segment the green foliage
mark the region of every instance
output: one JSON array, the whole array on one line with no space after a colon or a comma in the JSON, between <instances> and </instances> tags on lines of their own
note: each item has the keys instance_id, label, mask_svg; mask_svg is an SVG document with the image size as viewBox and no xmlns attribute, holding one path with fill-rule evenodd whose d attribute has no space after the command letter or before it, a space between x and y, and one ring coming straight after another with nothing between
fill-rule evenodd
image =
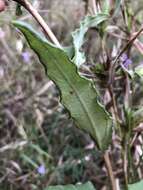
<instances>
[{"instance_id":1,"label":"green foliage","mask_svg":"<svg viewBox=\"0 0 143 190\"><path fill-rule=\"evenodd\" d=\"M142 181L132 184L128 185L129 190L142 190L143 188L143 180L140 180Z\"/></svg>"},{"instance_id":2,"label":"green foliage","mask_svg":"<svg viewBox=\"0 0 143 190\"><path fill-rule=\"evenodd\" d=\"M115 11L114 15L116 15L119 11L120 6L121 2L121 0L116 0L115 5Z\"/></svg>"},{"instance_id":3,"label":"green foliage","mask_svg":"<svg viewBox=\"0 0 143 190\"><path fill-rule=\"evenodd\" d=\"M133 127L135 127L139 125L139 124L143 122L143 109L141 106L141 108L134 112L133 117Z\"/></svg>"},{"instance_id":4,"label":"green foliage","mask_svg":"<svg viewBox=\"0 0 143 190\"><path fill-rule=\"evenodd\" d=\"M135 68L135 72L138 76L142 78L143 76L143 65L140 65Z\"/></svg>"},{"instance_id":5,"label":"green foliage","mask_svg":"<svg viewBox=\"0 0 143 190\"><path fill-rule=\"evenodd\" d=\"M35 168L38 168L38 166L35 161L34 162L31 158L24 154L22 154L21 157L25 162L29 164Z\"/></svg>"},{"instance_id":6,"label":"green foliage","mask_svg":"<svg viewBox=\"0 0 143 190\"><path fill-rule=\"evenodd\" d=\"M45 68L47 76L57 85L60 91L61 95L61 102L67 109L70 113L71 116L74 120L76 124L79 128L84 130L90 134L95 140L100 150L105 150L108 146L111 140L112 126L111 118L100 103L99 104L98 97L96 91L93 87L91 82L79 76L77 72L76 67L69 59L64 51L52 45L44 38L43 38L38 34L28 25L22 22L12 22L25 36L30 46L38 55L41 62Z\"/></svg>"},{"instance_id":7,"label":"green foliage","mask_svg":"<svg viewBox=\"0 0 143 190\"><path fill-rule=\"evenodd\" d=\"M107 14L110 14L110 11L113 11L113 16L114 16L119 12L119 8L121 3L121 0L109 1L111 0L104 0L103 7L103 12Z\"/></svg>"},{"instance_id":8,"label":"green foliage","mask_svg":"<svg viewBox=\"0 0 143 190\"><path fill-rule=\"evenodd\" d=\"M110 10L110 1L109 0L105 0L103 5L103 9L104 13L109 14Z\"/></svg>"},{"instance_id":9,"label":"green foliage","mask_svg":"<svg viewBox=\"0 0 143 190\"><path fill-rule=\"evenodd\" d=\"M91 182L87 182L86 184L78 185L68 185L64 186L60 185L56 186L52 186L45 189L43 190L95 190L95 189L92 184Z\"/></svg>"},{"instance_id":10,"label":"green foliage","mask_svg":"<svg viewBox=\"0 0 143 190\"><path fill-rule=\"evenodd\" d=\"M107 13L98 13L97 15L93 16L86 16L84 20L80 22L80 28L76 29L72 34L73 39L74 53L73 61L78 67L85 62L86 58L85 59L85 55L84 53L80 51L80 49L82 46L84 42L84 39L85 35L89 28L94 27L96 27L103 22L107 20L108 20L109 16Z\"/></svg>"}]
</instances>

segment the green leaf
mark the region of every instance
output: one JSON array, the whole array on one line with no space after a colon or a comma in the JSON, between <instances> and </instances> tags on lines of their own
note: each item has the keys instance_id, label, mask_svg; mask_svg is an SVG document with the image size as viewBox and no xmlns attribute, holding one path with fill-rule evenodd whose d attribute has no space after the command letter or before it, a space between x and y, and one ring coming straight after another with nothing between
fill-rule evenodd
<instances>
[{"instance_id":1,"label":"green leaf","mask_svg":"<svg viewBox=\"0 0 143 190\"><path fill-rule=\"evenodd\" d=\"M121 4L121 0L116 0L112 2L109 0L104 0L103 7L103 12L107 14L110 14L111 9L113 9L114 13L113 11L113 17L119 12L120 4Z\"/></svg>"},{"instance_id":2,"label":"green leaf","mask_svg":"<svg viewBox=\"0 0 143 190\"><path fill-rule=\"evenodd\" d=\"M66 185L64 186L60 185L56 186L52 186L48 187L45 189L43 190L95 190L95 189L92 184L91 182L87 182L86 184L76 185Z\"/></svg>"},{"instance_id":3,"label":"green leaf","mask_svg":"<svg viewBox=\"0 0 143 190\"><path fill-rule=\"evenodd\" d=\"M117 13L118 14L120 8L121 2L121 0L116 0L115 4L115 8L114 17Z\"/></svg>"},{"instance_id":4,"label":"green leaf","mask_svg":"<svg viewBox=\"0 0 143 190\"><path fill-rule=\"evenodd\" d=\"M133 127L137 127L139 124L143 122L143 108L142 107L140 108L136 111L133 113Z\"/></svg>"},{"instance_id":5,"label":"green leaf","mask_svg":"<svg viewBox=\"0 0 143 190\"><path fill-rule=\"evenodd\" d=\"M143 78L143 64L140 65L136 67L135 68L135 72L139 77Z\"/></svg>"},{"instance_id":6,"label":"green leaf","mask_svg":"<svg viewBox=\"0 0 143 190\"><path fill-rule=\"evenodd\" d=\"M84 130L92 136L95 140L101 151L107 148L111 140L112 126L112 122L110 117L101 104L99 103L98 98L96 91L93 87L91 82L79 76L77 72L76 67L69 59L67 55L63 50L56 47L52 45L44 38L43 38L33 30L30 26L22 22L18 21L12 23L23 33L27 40L30 46L38 55L41 62L45 68L47 76L56 84L60 91L61 95L61 102L67 109L74 120L76 124L80 129Z\"/></svg>"},{"instance_id":7,"label":"green leaf","mask_svg":"<svg viewBox=\"0 0 143 190\"><path fill-rule=\"evenodd\" d=\"M36 151L39 155L43 155L44 156L48 158L46 159L52 159L52 158L47 152L42 149L41 148L41 147L36 144L30 143L29 146Z\"/></svg>"},{"instance_id":8,"label":"green leaf","mask_svg":"<svg viewBox=\"0 0 143 190\"><path fill-rule=\"evenodd\" d=\"M143 188L143 180L140 180L142 181L132 184L128 185L129 190L142 190Z\"/></svg>"},{"instance_id":9,"label":"green leaf","mask_svg":"<svg viewBox=\"0 0 143 190\"><path fill-rule=\"evenodd\" d=\"M38 164L28 156L25 154L23 154L19 156L25 161L25 162L30 164L31 165L35 168L38 168Z\"/></svg>"},{"instance_id":10,"label":"green leaf","mask_svg":"<svg viewBox=\"0 0 143 190\"><path fill-rule=\"evenodd\" d=\"M109 17L109 15L105 13L98 13L97 15L93 16L86 16L84 20L80 22L80 28L76 29L72 34L74 50L74 54L73 61L77 66L78 67L85 62L86 58L85 59L85 54L82 52L80 50L84 42L84 39L85 35L89 28L94 27L96 27L104 21L106 21Z\"/></svg>"},{"instance_id":11,"label":"green leaf","mask_svg":"<svg viewBox=\"0 0 143 190\"><path fill-rule=\"evenodd\" d=\"M108 0L105 0L103 6L103 11L104 13L109 14L110 12L110 3L112 3Z\"/></svg>"},{"instance_id":12,"label":"green leaf","mask_svg":"<svg viewBox=\"0 0 143 190\"><path fill-rule=\"evenodd\" d=\"M74 50L72 44L71 46L63 47L63 49L70 59L72 59L72 58L74 54Z\"/></svg>"}]
</instances>

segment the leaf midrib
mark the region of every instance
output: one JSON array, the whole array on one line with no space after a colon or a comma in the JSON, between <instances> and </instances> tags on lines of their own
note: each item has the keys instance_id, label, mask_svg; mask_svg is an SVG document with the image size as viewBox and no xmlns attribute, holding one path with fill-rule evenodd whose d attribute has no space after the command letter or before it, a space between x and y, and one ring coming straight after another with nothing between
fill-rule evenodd
<instances>
[{"instance_id":1,"label":"leaf midrib","mask_svg":"<svg viewBox=\"0 0 143 190\"><path fill-rule=\"evenodd\" d=\"M52 55L53 58L54 56L54 61L56 65L56 66L61 74L62 74L69 86L71 86L71 87L74 91L77 97L77 98L80 102L82 106L84 111L87 116L93 131L94 133L95 131L95 134L96 138L97 138L94 126L95 126L95 124L92 118L89 113L88 109L86 107L86 103L85 105L83 100L82 102L82 97L80 97L80 93L79 95L78 91L69 80L67 76L65 74L61 69L59 66L59 65L56 58L55 57L52 52L50 54L49 52L50 57ZM51 46L47 43L45 42L41 42L44 43L45 48L47 48L46 45ZM50 52L49 47L48 50ZM70 63L68 64L72 64L74 63Z\"/></svg>"}]
</instances>

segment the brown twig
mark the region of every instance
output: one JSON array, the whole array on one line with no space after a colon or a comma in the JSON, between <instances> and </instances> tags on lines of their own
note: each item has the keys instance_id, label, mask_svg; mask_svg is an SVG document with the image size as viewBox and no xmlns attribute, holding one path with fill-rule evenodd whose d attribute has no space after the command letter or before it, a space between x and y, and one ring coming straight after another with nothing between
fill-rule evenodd
<instances>
[{"instance_id":1,"label":"brown twig","mask_svg":"<svg viewBox=\"0 0 143 190\"><path fill-rule=\"evenodd\" d=\"M109 175L112 188L112 190L117 190L115 177L114 176L111 163L108 151L107 150L104 154L104 159L108 173L108 175Z\"/></svg>"},{"instance_id":2,"label":"brown twig","mask_svg":"<svg viewBox=\"0 0 143 190\"><path fill-rule=\"evenodd\" d=\"M110 73L109 76L110 76L109 80L109 84L112 84L113 82L114 76L116 65L120 57L128 48L129 47L131 46L136 39L143 31L143 26L136 34L136 35L132 37L129 41L123 48L119 53L115 59L112 65L111 66L109 73Z\"/></svg>"},{"instance_id":3,"label":"brown twig","mask_svg":"<svg viewBox=\"0 0 143 190\"><path fill-rule=\"evenodd\" d=\"M29 11L29 12L36 20L42 28L44 30L45 34L47 34L51 40L57 47L61 48L61 46L58 40L50 28L46 23L44 20L35 8L30 4L28 0L12 0L18 3L24 7L25 9Z\"/></svg>"}]
</instances>

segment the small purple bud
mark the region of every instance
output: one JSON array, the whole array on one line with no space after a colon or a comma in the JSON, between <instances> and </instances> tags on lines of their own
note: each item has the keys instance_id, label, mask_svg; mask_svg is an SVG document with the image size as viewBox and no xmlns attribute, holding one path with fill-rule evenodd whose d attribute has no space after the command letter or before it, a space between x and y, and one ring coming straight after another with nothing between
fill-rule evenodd
<instances>
[{"instance_id":1,"label":"small purple bud","mask_svg":"<svg viewBox=\"0 0 143 190\"><path fill-rule=\"evenodd\" d=\"M46 173L46 169L44 165L40 165L37 169L37 172L42 175L44 175Z\"/></svg>"},{"instance_id":2,"label":"small purple bud","mask_svg":"<svg viewBox=\"0 0 143 190\"><path fill-rule=\"evenodd\" d=\"M124 65L127 69L128 66L132 64L132 60L131 59L127 59L124 63Z\"/></svg>"},{"instance_id":3,"label":"small purple bud","mask_svg":"<svg viewBox=\"0 0 143 190\"><path fill-rule=\"evenodd\" d=\"M31 62L30 61L30 53L26 51L22 53L22 57L24 62L27 63Z\"/></svg>"},{"instance_id":4,"label":"small purple bud","mask_svg":"<svg viewBox=\"0 0 143 190\"><path fill-rule=\"evenodd\" d=\"M120 60L125 68L129 68L127 67L132 64L132 60L128 58L127 54L123 53L121 57L120 56Z\"/></svg>"},{"instance_id":5,"label":"small purple bud","mask_svg":"<svg viewBox=\"0 0 143 190\"><path fill-rule=\"evenodd\" d=\"M127 53L126 55L124 52L120 58L121 61L124 62L128 59Z\"/></svg>"}]
</instances>

